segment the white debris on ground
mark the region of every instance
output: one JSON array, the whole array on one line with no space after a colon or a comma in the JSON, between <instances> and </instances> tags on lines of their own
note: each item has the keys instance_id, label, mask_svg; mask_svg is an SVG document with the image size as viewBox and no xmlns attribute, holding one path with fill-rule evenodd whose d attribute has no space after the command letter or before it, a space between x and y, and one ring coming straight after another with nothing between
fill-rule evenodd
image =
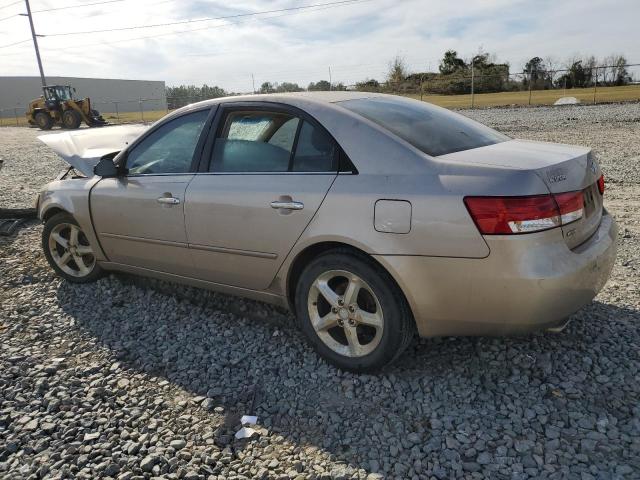
<instances>
[{"instance_id":1,"label":"white debris on ground","mask_svg":"<svg viewBox=\"0 0 640 480\"><path fill-rule=\"evenodd\" d=\"M0 478L95 479L140 480L153 478L199 480L246 479L413 479L638 478L640 468L640 134L640 104L474 110L462 112L515 137L593 146L607 178L605 205L620 222L619 251L612 278L594 302L575 314L565 332L508 338L448 338L415 341L394 365L377 375L343 374L317 357L285 314L264 304L160 282L113 275L90 285L75 285L57 280L43 258L40 242L41 225L34 223L13 237L0 238ZM0 207L30 206L38 187L53 177L64 165L37 140L38 130L0 127L0 155L6 162L0 174ZM234 438L240 427L257 431L248 438ZM242 414L257 416L256 425L242 426Z\"/></svg>"},{"instance_id":2,"label":"white debris on ground","mask_svg":"<svg viewBox=\"0 0 640 480\"><path fill-rule=\"evenodd\" d=\"M580 99L579 101L576 97L561 97L555 102L554 103L555 106L568 105L575 105L580 103Z\"/></svg>"}]
</instances>

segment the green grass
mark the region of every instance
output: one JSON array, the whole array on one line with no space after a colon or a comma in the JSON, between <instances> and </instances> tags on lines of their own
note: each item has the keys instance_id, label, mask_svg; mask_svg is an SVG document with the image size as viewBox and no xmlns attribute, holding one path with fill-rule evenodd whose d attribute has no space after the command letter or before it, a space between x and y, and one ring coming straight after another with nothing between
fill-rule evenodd
<instances>
[{"instance_id":1,"label":"green grass","mask_svg":"<svg viewBox=\"0 0 640 480\"><path fill-rule=\"evenodd\" d=\"M161 110L157 111L146 111L141 115L140 111L132 112L120 112L117 114L114 112L101 112L104 119L110 123L116 124L119 123L132 123L145 121L146 122L152 122L161 118L167 114L167 110Z\"/></svg>"},{"instance_id":2,"label":"green grass","mask_svg":"<svg viewBox=\"0 0 640 480\"><path fill-rule=\"evenodd\" d=\"M19 114L17 118L13 117L1 118L0 116L0 127L5 126L26 126L29 124L28 123L25 116Z\"/></svg>"},{"instance_id":3,"label":"green grass","mask_svg":"<svg viewBox=\"0 0 640 480\"><path fill-rule=\"evenodd\" d=\"M575 97L583 103L589 104L594 102L594 88L575 88L564 90L539 90L531 92L531 105L551 105L560 98L566 96ZM520 105L529 105L529 91L518 91L516 92L509 92L474 94L474 107L482 107ZM597 87L596 92L596 102L602 103L640 100L640 84L616 87ZM464 95L424 95L422 100L447 108L471 108L471 94ZM421 95L406 95L412 98L419 99Z\"/></svg>"},{"instance_id":4,"label":"green grass","mask_svg":"<svg viewBox=\"0 0 640 480\"><path fill-rule=\"evenodd\" d=\"M142 118L140 112L120 112L119 114L107 112L101 112L103 118L112 124L125 123L132 123L141 122ZM28 126L28 123L24 114L18 114L17 122L15 117L0 118L0 126ZM167 114L167 111L163 110L159 111L144 111L144 122L150 122L155 121ZM53 127L57 129L59 127Z\"/></svg>"}]
</instances>

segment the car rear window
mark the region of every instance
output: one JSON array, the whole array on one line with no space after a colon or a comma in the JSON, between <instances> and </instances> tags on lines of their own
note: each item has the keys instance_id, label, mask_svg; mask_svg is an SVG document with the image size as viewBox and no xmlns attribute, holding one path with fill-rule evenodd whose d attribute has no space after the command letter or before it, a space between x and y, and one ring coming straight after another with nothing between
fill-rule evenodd
<instances>
[{"instance_id":1,"label":"car rear window","mask_svg":"<svg viewBox=\"0 0 640 480\"><path fill-rule=\"evenodd\" d=\"M369 98L341 101L337 104L368 119L393 133L428 155L438 156L460 151L486 146L509 140L507 136L454 112L423 102L396 97L374 97Z\"/></svg>"}]
</instances>

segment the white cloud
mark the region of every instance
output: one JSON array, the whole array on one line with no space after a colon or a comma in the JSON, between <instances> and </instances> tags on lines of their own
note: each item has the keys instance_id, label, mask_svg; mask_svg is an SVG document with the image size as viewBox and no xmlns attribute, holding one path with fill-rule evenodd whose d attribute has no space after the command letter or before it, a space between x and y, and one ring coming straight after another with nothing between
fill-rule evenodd
<instances>
[{"instance_id":1,"label":"white cloud","mask_svg":"<svg viewBox=\"0 0 640 480\"><path fill-rule=\"evenodd\" d=\"M640 13L640 3L634 0L555 1L373 0L368 2L290 15L274 14L268 19L243 18L231 21L237 23L221 27L222 21L87 35L46 37L39 40L46 74L55 75L165 80L169 84L216 84L235 91L250 91L252 72L257 86L264 81L293 81L304 85L327 77L331 66L334 81L349 83L368 77L381 78L390 59L398 53L404 56L413 69L435 69L444 51L454 47L464 58L473 55L480 47L512 65L512 73L519 70L530 57L553 55L561 61L580 53L601 57L616 52L625 54L630 61L640 62L640 33L636 26ZM293 0L239 0L230 7L221 1L197 0L127 0L103 5L35 14L36 30L42 34L92 30L277 9L301 5ZM0 75L38 75L32 43L0 49ZM28 22L23 16L0 22L0 46L30 38ZM81 0L32 0L32 10L79 4ZM0 18L23 11L21 4L0 10ZM168 34L185 30L195 30L190 33ZM320 3L327 0L310 0L304 3ZM161 34L166 36L142 39Z\"/></svg>"}]
</instances>

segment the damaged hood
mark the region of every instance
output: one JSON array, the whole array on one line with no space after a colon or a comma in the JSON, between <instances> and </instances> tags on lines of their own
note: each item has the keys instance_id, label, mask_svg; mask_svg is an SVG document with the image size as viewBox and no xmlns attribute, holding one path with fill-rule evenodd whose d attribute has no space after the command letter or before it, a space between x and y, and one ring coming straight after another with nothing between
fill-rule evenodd
<instances>
[{"instance_id":1,"label":"damaged hood","mask_svg":"<svg viewBox=\"0 0 640 480\"><path fill-rule=\"evenodd\" d=\"M77 171L88 177L94 176L93 169L102 156L120 151L150 127L143 125L122 125L120 126L110 126L98 128L92 128L39 136L38 139L44 143Z\"/></svg>"}]
</instances>

